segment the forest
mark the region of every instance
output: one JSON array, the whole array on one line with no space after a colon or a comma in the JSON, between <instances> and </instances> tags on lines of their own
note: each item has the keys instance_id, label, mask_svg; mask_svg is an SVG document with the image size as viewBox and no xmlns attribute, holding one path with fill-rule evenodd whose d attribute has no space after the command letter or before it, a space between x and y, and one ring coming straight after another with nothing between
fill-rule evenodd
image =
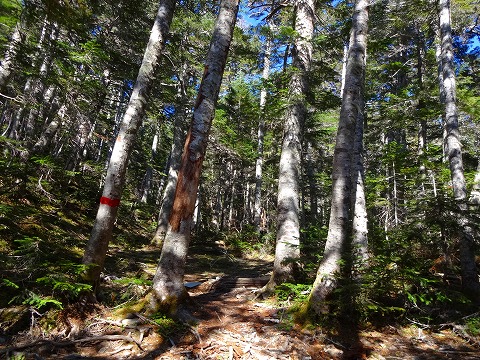
<instances>
[{"instance_id":1,"label":"forest","mask_svg":"<svg viewBox=\"0 0 480 360\"><path fill-rule=\"evenodd\" d=\"M0 0L0 315L0 359L427 359L480 359L480 2L476 0L246 0L103 0Z\"/></svg>"}]
</instances>

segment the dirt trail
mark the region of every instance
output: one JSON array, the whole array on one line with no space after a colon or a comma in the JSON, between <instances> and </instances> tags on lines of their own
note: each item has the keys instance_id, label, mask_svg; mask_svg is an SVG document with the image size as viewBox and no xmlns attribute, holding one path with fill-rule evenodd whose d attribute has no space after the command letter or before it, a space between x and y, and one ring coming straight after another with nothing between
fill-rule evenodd
<instances>
[{"instance_id":1,"label":"dirt trail","mask_svg":"<svg viewBox=\"0 0 480 360\"><path fill-rule=\"evenodd\" d=\"M193 313L200 321L197 327L187 336L152 359L161 360L214 359L301 360L334 359L410 359L414 360L439 359L480 359L480 351L449 329L437 332L430 332L413 327L398 329L393 327L387 328L382 331L364 331L353 335L349 328L341 337L329 337L318 330L308 331L283 321L286 314L286 309L279 309L268 303L249 300L255 287L222 287L221 282L214 290L194 293L192 297L197 305L197 310Z\"/></svg>"},{"instance_id":2,"label":"dirt trail","mask_svg":"<svg viewBox=\"0 0 480 360\"><path fill-rule=\"evenodd\" d=\"M186 282L201 282L201 284L190 289L192 312L199 322L194 326L180 328L176 331L161 335L162 330L145 319L130 319L131 323L114 319L112 310L100 306L80 323L72 310L65 315L70 316L70 327L59 326L48 334L29 330L0 345L0 359L7 358L6 349L11 359L16 353L25 355L22 359L57 359L74 360L85 359L218 360L275 360L360 359L380 360L385 359L425 360L430 359L480 359L479 344L472 344L454 332L454 326L433 332L413 326L400 328L391 326L378 331L358 331L345 327L341 334L331 335L324 334L320 329L306 330L294 325L288 318L287 309L275 307L273 303L254 300L254 293L266 280L271 264L265 261L239 260L223 252L223 257L214 260L210 257L203 262L200 254L192 255L186 278Z\"/></svg>"}]
</instances>

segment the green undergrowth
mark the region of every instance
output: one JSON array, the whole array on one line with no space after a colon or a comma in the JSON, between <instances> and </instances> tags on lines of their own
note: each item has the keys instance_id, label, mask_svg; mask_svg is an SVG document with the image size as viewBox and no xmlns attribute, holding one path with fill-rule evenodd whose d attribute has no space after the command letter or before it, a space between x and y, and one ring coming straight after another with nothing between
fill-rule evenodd
<instances>
[{"instance_id":1,"label":"green undergrowth","mask_svg":"<svg viewBox=\"0 0 480 360\"><path fill-rule=\"evenodd\" d=\"M183 323L173 319L163 314L157 313L150 317L153 321L158 327L156 331L165 338L169 338L176 337L180 334L183 334L188 331L188 326Z\"/></svg>"},{"instance_id":2,"label":"green undergrowth","mask_svg":"<svg viewBox=\"0 0 480 360\"><path fill-rule=\"evenodd\" d=\"M476 316L470 317L465 320L466 328L467 333L473 337L475 337L479 338L480 336L480 317L478 313L477 312Z\"/></svg>"},{"instance_id":3,"label":"green undergrowth","mask_svg":"<svg viewBox=\"0 0 480 360\"><path fill-rule=\"evenodd\" d=\"M95 217L100 191L98 182L101 170L85 166L82 172L66 171L50 157L35 157L21 161L19 157L0 159L0 294L0 308L24 304L43 312L49 309L62 309L77 299L79 295L91 289L90 285L82 283L80 275L86 269L80 262ZM149 227L152 221L150 216L151 210L141 206L130 207L127 194L124 208L120 210L112 244L112 253L126 251L144 246L149 240ZM124 254L113 260L109 255L105 269L106 276L113 273L119 282L110 286L110 293L116 292L120 295L108 299L110 304L122 302L129 298L135 298L144 294L139 288L148 285L148 274L144 273L143 268L135 265L139 260L133 258L128 261L122 261L130 256ZM156 262L158 254L147 254L140 262Z\"/></svg>"},{"instance_id":4,"label":"green undergrowth","mask_svg":"<svg viewBox=\"0 0 480 360\"><path fill-rule=\"evenodd\" d=\"M82 172L66 171L52 159L46 157L19 161L20 158L0 159L0 294L0 308L24 304L40 311L65 308L90 288L78 279L85 268L80 261L95 218L100 192L98 181L103 169L87 167ZM427 229L421 224L401 227L386 234L373 218L369 234L371 256L367 267L361 270L361 281L346 279L330 300L331 310L325 318L311 320L317 326L327 326L338 318L349 318L364 326L380 326L413 321L428 326L456 321L477 310L461 292L458 284L445 282L430 271L433 260L441 254L442 246L437 236L439 224L435 223ZM99 298L106 306L115 308L137 303L143 299L149 291L161 249L148 246L155 227L155 206L137 204L132 190L127 187L119 213L103 274ZM195 234L192 240L187 271L208 278L219 276L257 276L271 271L270 256L274 253L275 231L260 234L252 227L245 227L240 231L225 233L209 231ZM325 227L310 226L302 232L302 254L303 272L298 284L285 284L277 288L274 299L282 310L282 326L288 328L308 317L307 310L308 296L321 258L327 232ZM478 317L472 317L466 324L473 334L480 328ZM248 264L249 272L241 272ZM457 265L452 270L458 275Z\"/></svg>"},{"instance_id":5,"label":"green undergrowth","mask_svg":"<svg viewBox=\"0 0 480 360\"><path fill-rule=\"evenodd\" d=\"M237 257L262 259L263 258L268 258L274 252L275 240L273 232L260 233L252 226L246 226L240 231L235 231L220 234L220 238L230 252Z\"/></svg>"}]
</instances>

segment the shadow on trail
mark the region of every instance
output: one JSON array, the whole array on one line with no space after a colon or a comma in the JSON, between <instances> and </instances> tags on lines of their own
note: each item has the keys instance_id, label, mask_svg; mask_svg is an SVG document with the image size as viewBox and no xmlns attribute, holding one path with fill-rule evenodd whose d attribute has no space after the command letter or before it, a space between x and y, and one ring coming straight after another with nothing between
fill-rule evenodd
<instances>
[{"instance_id":1,"label":"shadow on trail","mask_svg":"<svg viewBox=\"0 0 480 360\"><path fill-rule=\"evenodd\" d=\"M343 354L341 358L343 360L351 360L362 359L366 358L366 350L363 345L360 339L360 331L358 322L356 318L351 316L351 314L347 313L340 315L339 337L343 346Z\"/></svg>"},{"instance_id":2,"label":"shadow on trail","mask_svg":"<svg viewBox=\"0 0 480 360\"><path fill-rule=\"evenodd\" d=\"M229 333L238 336L239 329L243 332L242 336L247 335L262 337L266 327L272 327L277 324L270 323L264 311L253 311L250 301L254 298L254 291L267 283L268 279L267 273L273 265L266 261L238 259L223 259L217 260L212 268L204 269L211 275L210 271L215 268L216 263L228 262L220 266L224 273L220 276L211 277L189 291L190 299L188 307L192 314L199 321L195 329L188 328L181 332L172 335L157 348L146 354L131 358L140 360L155 359L166 359L177 353L187 358L203 358L205 351L215 351L213 350L204 350L216 346L215 337L224 336L228 338ZM205 271L194 273L187 271L186 279L195 280L201 278L205 275ZM190 260L190 269L202 270L198 263L191 263L197 258L198 254L194 254ZM279 334L283 331L279 329L276 330ZM247 344L246 340L240 340Z\"/></svg>"}]
</instances>

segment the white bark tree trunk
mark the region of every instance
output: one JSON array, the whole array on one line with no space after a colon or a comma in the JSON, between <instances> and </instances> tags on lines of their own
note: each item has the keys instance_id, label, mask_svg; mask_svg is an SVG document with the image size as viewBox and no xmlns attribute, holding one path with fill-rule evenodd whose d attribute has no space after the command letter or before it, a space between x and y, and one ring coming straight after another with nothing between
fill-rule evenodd
<instances>
[{"instance_id":1,"label":"white bark tree trunk","mask_svg":"<svg viewBox=\"0 0 480 360\"><path fill-rule=\"evenodd\" d=\"M278 284L293 279L298 268L298 260L300 256L300 189L299 184L301 176L302 131L306 115L305 96L308 90L308 72L311 66L313 46L311 41L314 29L315 7L314 0L296 0L295 30L298 35L294 42L292 67L295 69L289 84L289 95L291 103L288 108L285 116L283 140L279 169L277 204L277 233L274 265L272 274L269 281L262 290L262 294L267 295L272 292Z\"/></svg>"},{"instance_id":2,"label":"white bark tree trunk","mask_svg":"<svg viewBox=\"0 0 480 360\"><path fill-rule=\"evenodd\" d=\"M317 314L325 313L328 309L327 301L338 285L338 276L341 270L341 263L344 251L349 244L352 234L352 197L354 193L353 184L358 184L358 173L358 166L354 165L355 141L355 135L358 118L363 118L363 87L365 75L365 66L368 20L368 0L357 0L355 6L347 62L345 84L339 123L334 154L332 181L332 202L328 234L324 252L309 299L309 307Z\"/></svg>"},{"instance_id":3,"label":"white bark tree trunk","mask_svg":"<svg viewBox=\"0 0 480 360\"><path fill-rule=\"evenodd\" d=\"M367 265L368 257L368 225L365 192L364 153L363 140L365 115L364 112L365 107L363 81L361 82L362 89L360 93L358 101L359 107L356 123L354 146L352 170L353 170L352 179L352 207L353 211L352 230L352 266L353 276L360 282L363 274Z\"/></svg>"},{"instance_id":4,"label":"white bark tree trunk","mask_svg":"<svg viewBox=\"0 0 480 360\"><path fill-rule=\"evenodd\" d=\"M475 262L474 243L473 230L469 224L466 215L468 208L466 203L467 199L466 184L464 176L462 153L459 128L458 123L458 113L456 105L456 86L450 14L450 0L439 0L439 14L441 57L442 79L442 83L445 106L445 126L446 130L445 147L445 152L448 159L451 175L454 199L458 206L459 211L458 218L461 236L460 239L460 253L462 284L465 291L470 295L474 297L475 301L480 302L480 285Z\"/></svg>"},{"instance_id":5,"label":"white bark tree trunk","mask_svg":"<svg viewBox=\"0 0 480 360\"><path fill-rule=\"evenodd\" d=\"M65 116L67 112L67 107L65 103L59 108L57 114L53 115L53 118L46 127L34 145L32 149L32 154L42 154L46 152L46 151L52 143L54 137L58 130L61 126L64 120Z\"/></svg>"},{"instance_id":6,"label":"white bark tree trunk","mask_svg":"<svg viewBox=\"0 0 480 360\"><path fill-rule=\"evenodd\" d=\"M265 124L265 117L264 110L266 102L267 92L265 87L262 87L260 94L260 116L257 137L257 152L258 156L256 161L255 172L255 181L254 204L254 225L259 233L263 230L261 226L262 206L261 199L262 201L262 187L263 155ZM272 42L269 36L265 44L265 52L263 62L264 65L262 73L262 77L263 81L268 81L270 70L270 59ZM269 24L269 28L273 27Z\"/></svg>"},{"instance_id":7,"label":"white bark tree trunk","mask_svg":"<svg viewBox=\"0 0 480 360\"><path fill-rule=\"evenodd\" d=\"M172 0L161 0L150 36L128 106L122 121L109 163L102 195L94 226L83 257L83 264L90 266L84 273L84 279L95 286L98 285L99 277L103 267L109 242L110 242L124 184L128 159L133 146L137 131L140 125L145 111L147 99L146 97L151 86L158 66L161 53L165 44L165 40L168 34L176 2Z\"/></svg>"},{"instance_id":8,"label":"white bark tree trunk","mask_svg":"<svg viewBox=\"0 0 480 360\"><path fill-rule=\"evenodd\" d=\"M420 181L419 187L421 199L425 198L425 184L427 171L424 157L427 141L427 122L424 117L423 112L425 105L425 101L420 97L417 107L417 112L420 116L418 133L418 137L417 155L420 160L420 165L419 169ZM417 30L417 82L420 93L424 91L423 72L423 60L425 56L424 45L424 40L421 34L421 30Z\"/></svg>"},{"instance_id":9,"label":"white bark tree trunk","mask_svg":"<svg viewBox=\"0 0 480 360\"><path fill-rule=\"evenodd\" d=\"M19 46L21 42L21 32L20 25L21 24L17 23L13 32L10 39L9 45L2 60L0 64L0 92L4 91L13 73L14 66L15 62L15 58L17 54Z\"/></svg>"},{"instance_id":10,"label":"white bark tree trunk","mask_svg":"<svg viewBox=\"0 0 480 360\"><path fill-rule=\"evenodd\" d=\"M26 113L29 108L29 104L35 102L35 88L36 90L38 79L31 77L27 77L23 91L23 96L26 100L17 111L11 126L8 132L8 138L19 140L21 137L22 127ZM40 63L39 72L44 64L39 62L46 58L45 57L46 50L48 47L48 39L51 33L52 27L50 23L45 20L44 19L42 28L36 49L36 52L31 67L36 68Z\"/></svg>"},{"instance_id":11,"label":"white bark tree trunk","mask_svg":"<svg viewBox=\"0 0 480 360\"><path fill-rule=\"evenodd\" d=\"M29 96L33 104L30 104L30 108L27 117L26 115L22 121L23 129L23 138L29 139L34 135L38 127L37 124L41 122L39 118L41 114L45 113L50 101L54 94L55 86L50 86L46 88L46 80L52 66L52 58L51 45L57 38L58 34L58 29L56 25L52 23L50 31L50 35L46 38L46 42L41 49L42 62L39 69L38 78L34 80L31 93Z\"/></svg>"},{"instance_id":12,"label":"white bark tree trunk","mask_svg":"<svg viewBox=\"0 0 480 360\"><path fill-rule=\"evenodd\" d=\"M239 6L239 0L222 0L216 21L207 57L203 76L194 108L192 120L183 151L181 166L179 171L175 196L172 212L169 221L169 228L164 241L159 262L153 282L153 293L150 304L150 311L163 310L175 316L183 317L183 302L187 295L183 282L184 271L198 190L199 181L211 126L214 115L227 58L233 34Z\"/></svg>"}]
</instances>

